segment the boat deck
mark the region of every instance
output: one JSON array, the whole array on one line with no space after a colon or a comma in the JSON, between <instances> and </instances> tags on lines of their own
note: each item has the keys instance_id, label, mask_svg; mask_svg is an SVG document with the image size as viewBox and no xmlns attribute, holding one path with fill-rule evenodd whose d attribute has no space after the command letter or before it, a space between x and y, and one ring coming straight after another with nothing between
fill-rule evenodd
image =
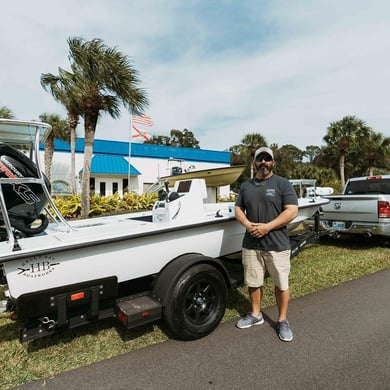
<instances>
[{"instance_id":1,"label":"boat deck","mask_svg":"<svg viewBox=\"0 0 390 390\"><path fill-rule=\"evenodd\" d=\"M205 204L205 213L188 219L173 220L168 222L153 222L151 212L142 212L94 218L86 220L69 221L67 226L57 223L51 223L45 231L38 235L17 239L20 250L14 250L8 241L0 242L0 261L4 262L33 255L37 253L51 253L79 247L84 247L111 242L127 240L146 236L150 237L154 235L170 232L176 230L193 229L200 226L234 220L234 203Z\"/></svg>"}]
</instances>

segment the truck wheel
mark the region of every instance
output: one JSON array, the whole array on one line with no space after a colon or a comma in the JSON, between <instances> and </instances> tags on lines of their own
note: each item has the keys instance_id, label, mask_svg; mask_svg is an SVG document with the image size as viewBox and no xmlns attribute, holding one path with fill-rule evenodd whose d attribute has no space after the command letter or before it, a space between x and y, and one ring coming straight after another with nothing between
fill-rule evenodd
<instances>
[{"instance_id":1,"label":"truck wheel","mask_svg":"<svg viewBox=\"0 0 390 390\"><path fill-rule=\"evenodd\" d=\"M200 338L212 332L218 325L224 314L226 306L227 287L224 279L221 273L213 266L206 264L198 264L185 271L181 274L169 293L168 298L165 304L163 315L165 322L175 337L184 340L191 340Z\"/></svg>"}]
</instances>

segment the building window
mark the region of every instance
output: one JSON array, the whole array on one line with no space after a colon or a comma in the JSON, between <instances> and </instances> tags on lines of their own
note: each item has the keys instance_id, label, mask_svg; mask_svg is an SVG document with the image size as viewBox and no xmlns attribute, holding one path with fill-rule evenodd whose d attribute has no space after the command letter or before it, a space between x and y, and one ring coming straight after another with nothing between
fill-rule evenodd
<instances>
[{"instance_id":1,"label":"building window","mask_svg":"<svg viewBox=\"0 0 390 390\"><path fill-rule=\"evenodd\" d=\"M113 182L112 185L112 194L114 194L118 192L118 184L117 182Z\"/></svg>"},{"instance_id":2,"label":"building window","mask_svg":"<svg viewBox=\"0 0 390 390\"><path fill-rule=\"evenodd\" d=\"M105 196L106 194L106 183L104 182L100 182L100 196Z\"/></svg>"},{"instance_id":3,"label":"building window","mask_svg":"<svg viewBox=\"0 0 390 390\"><path fill-rule=\"evenodd\" d=\"M94 195L95 193L95 179L94 177L90 177L90 195Z\"/></svg>"},{"instance_id":4,"label":"building window","mask_svg":"<svg viewBox=\"0 0 390 390\"><path fill-rule=\"evenodd\" d=\"M123 193L127 193L128 191L128 178L124 179L123 178L122 183Z\"/></svg>"}]
</instances>

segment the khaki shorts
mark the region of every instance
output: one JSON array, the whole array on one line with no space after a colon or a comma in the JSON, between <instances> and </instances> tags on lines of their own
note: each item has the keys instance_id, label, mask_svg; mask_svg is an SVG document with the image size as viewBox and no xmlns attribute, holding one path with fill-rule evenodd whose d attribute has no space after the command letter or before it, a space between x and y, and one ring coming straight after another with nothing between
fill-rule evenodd
<instances>
[{"instance_id":1,"label":"khaki shorts","mask_svg":"<svg viewBox=\"0 0 390 390\"><path fill-rule=\"evenodd\" d=\"M291 252L290 250L278 251L266 251L242 248L242 261L244 269L244 282L249 287L259 287L263 286L266 271L268 271L273 283L282 291L289 289L290 256Z\"/></svg>"}]
</instances>

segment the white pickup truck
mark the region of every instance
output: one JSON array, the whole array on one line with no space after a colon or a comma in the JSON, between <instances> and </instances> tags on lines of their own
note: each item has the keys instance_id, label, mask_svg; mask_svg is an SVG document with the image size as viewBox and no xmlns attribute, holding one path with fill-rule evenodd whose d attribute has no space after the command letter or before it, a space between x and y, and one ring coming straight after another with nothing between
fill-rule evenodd
<instances>
[{"instance_id":1,"label":"white pickup truck","mask_svg":"<svg viewBox=\"0 0 390 390\"><path fill-rule=\"evenodd\" d=\"M322 206L321 227L332 236L337 237L344 233L361 234L367 237L372 237L373 235L384 236L390 236L390 175L385 175L381 176L372 176L351 178L347 181L342 194L338 195L324 196L331 202ZM305 225L313 224L313 221L307 221Z\"/></svg>"}]
</instances>

